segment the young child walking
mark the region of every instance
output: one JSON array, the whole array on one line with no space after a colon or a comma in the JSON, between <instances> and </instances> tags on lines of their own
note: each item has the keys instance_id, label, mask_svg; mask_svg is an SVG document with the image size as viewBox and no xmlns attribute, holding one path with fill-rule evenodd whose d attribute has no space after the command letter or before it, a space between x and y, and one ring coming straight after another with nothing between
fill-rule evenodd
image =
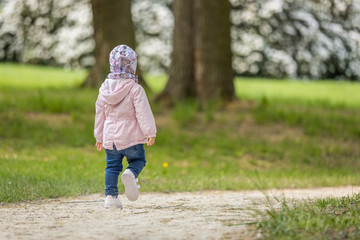
<instances>
[{"instance_id":1,"label":"young child walking","mask_svg":"<svg viewBox=\"0 0 360 240\"><path fill-rule=\"evenodd\" d=\"M105 207L114 207L121 208L122 204L118 198L118 178L123 169L122 161L125 156L128 162L128 167L121 176L121 180L125 187L125 194L130 201L134 201L138 199L139 193L138 189L140 186L136 184L138 176L146 164L144 146L146 142L148 147L155 143L156 131L155 121L147 98L144 89L138 84L138 80L135 74L137 63L137 55L134 50L125 45L119 45L112 50L109 57L110 67L110 72L100 88L98 97L96 103L96 109L94 133L96 141L96 146L98 151L105 149L106 154L105 183Z\"/></svg>"}]
</instances>

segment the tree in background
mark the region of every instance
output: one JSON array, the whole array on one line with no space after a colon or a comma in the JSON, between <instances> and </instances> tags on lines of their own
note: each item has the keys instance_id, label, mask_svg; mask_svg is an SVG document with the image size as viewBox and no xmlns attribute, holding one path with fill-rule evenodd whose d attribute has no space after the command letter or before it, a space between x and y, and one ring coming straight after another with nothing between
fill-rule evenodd
<instances>
[{"instance_id":1,"label":"tree in background","mask_svg":"<svg viewBox=\"0 0 360 240\"><path fill-rule=\"evenodd\" d=\"M230 21L229 17L230 9L230 3L226 0L217 1L199 0L175 0L173 3L173 8L175 19L174 39L173 46L172 60L169 72L169 80L163 92L159 95L159 99L166 99L172 101L180 100L190 97L194 97L199 99L203 102L220 99L226 101L234 99L233 73L231 61L230 30Z\"/></svg>"},{"instance_id":2,"label":"tree in background","mask_svg":"<svg viewBox=\"0 0 360 240\"><path fill-rule=\"evenodd\" d=\"M175 0L173 3L173 11L175 23L173 42L173 51L171 57L172 61L169 70L169 79L163 92L159 95L158 99L174 100L187 98L196 96L195 81L194 51L194 31L193 27L194 21L194 4L193 0Z\"/></svg>"},{"instance_id":3,"label":"tree in background","mask_svg":"<svg viewBox=\"0 0 360 240\"><path fill-rule=\"evenodd\" d=\"M233 99L235 95L234 93L233 78L231 45L230 34L230 4L228 0L213 1L203 0L197 0L195 3L195 52L194 56L195 62L195 76L197 96L198 96L203 100L220 99L228 101Z\"/></svg>"},{"instance_id":4,"label":"tree in background","mask_svg":"<svg viewBox=\"0 0 360 240\"><path fill-rule=\"evenodd\" d=\"M89 74L84 84L85 86L92 87L99 86L104 80L109 72L109 54L114 47L121 44L126 44L135 50L135 42L134 29L131 14L131 0L121 0L117 1L107 0L91 0L91 3L93 15L94 37L95 41L95 63L91 69ZM137 74L139 78L139 82L144 86L144 81L138 65L137 70Z\"/></svg>"}]
</instances>

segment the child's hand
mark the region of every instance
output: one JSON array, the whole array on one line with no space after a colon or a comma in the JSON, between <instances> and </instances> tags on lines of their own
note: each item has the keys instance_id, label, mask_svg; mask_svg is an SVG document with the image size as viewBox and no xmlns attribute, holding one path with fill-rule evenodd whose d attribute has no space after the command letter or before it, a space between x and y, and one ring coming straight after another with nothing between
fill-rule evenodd
<instances>
[{"instance_id":1,"label":"child's hand","mask_svg":"<svg viewBox=\"0 0 360 240\"><path fill-rule=\"evenodd\" d=\"M97 150L100 151L103 149L102 143L100 142L96 142L95 147L96 145Z\"/></svg>"},{"instance_id":2,"label":"child's hand","mask_svg":"<svg viewBox=\"0 0 360 240\"><path fill-rule=\"evenodd\" d=\"M153 137L149 138L149 141L147 142L147 146L152 146L155 142L155 137Z\"/></svg>"}]
</instances>

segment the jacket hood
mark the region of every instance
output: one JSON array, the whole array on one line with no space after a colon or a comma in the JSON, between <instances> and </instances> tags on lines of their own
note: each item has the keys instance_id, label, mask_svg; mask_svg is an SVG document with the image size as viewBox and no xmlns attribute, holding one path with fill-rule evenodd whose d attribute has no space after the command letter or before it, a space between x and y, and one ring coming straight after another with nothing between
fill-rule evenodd
<instances>
[{"instance_id":1,"label":"jacket hood","mask_svg":"<svg viewBox=\"0 0 360 240\"><path fill-rule=\"evenodd\" d=\"M135 83L136 82L132 79L106 79L100 88L99 92L107 104L113 105L118 103L122 101L128 94L132 88Z\"/></svg>"}]
</instances>

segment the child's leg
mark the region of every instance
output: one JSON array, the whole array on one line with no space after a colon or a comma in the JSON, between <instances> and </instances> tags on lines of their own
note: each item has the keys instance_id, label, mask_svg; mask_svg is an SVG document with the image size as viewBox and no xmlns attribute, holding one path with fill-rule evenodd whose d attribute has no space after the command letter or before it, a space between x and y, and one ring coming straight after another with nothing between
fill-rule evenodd
<instances>
[{"instance_id":1,"label":"child's leg","mask_svg":"<svg viewBox=\"0 0 360 240\"><path fill-rule=\"evenodd\" d=\"M109 150L105 149L107 165L105 169L105 196L111 195L112 196L118 196L118 177L123 168L122 161L124 156L119 152L121 151L117 151L115 146L114 145L114 150Z\"/></svg>"},{"instance_id":2,"label":"child's leg","mask_svg":"<svg viewBox=\"0 0 360 240\"><path fill-rule=\"evenodd\" d=\"M146 163L144 145L142 144L137 144L139 145L135 145L126 149L125 150L125 155L129 164L128 169L130 169L135 176L136 179L145 166Z\"/></svg>"}]
</instances>

